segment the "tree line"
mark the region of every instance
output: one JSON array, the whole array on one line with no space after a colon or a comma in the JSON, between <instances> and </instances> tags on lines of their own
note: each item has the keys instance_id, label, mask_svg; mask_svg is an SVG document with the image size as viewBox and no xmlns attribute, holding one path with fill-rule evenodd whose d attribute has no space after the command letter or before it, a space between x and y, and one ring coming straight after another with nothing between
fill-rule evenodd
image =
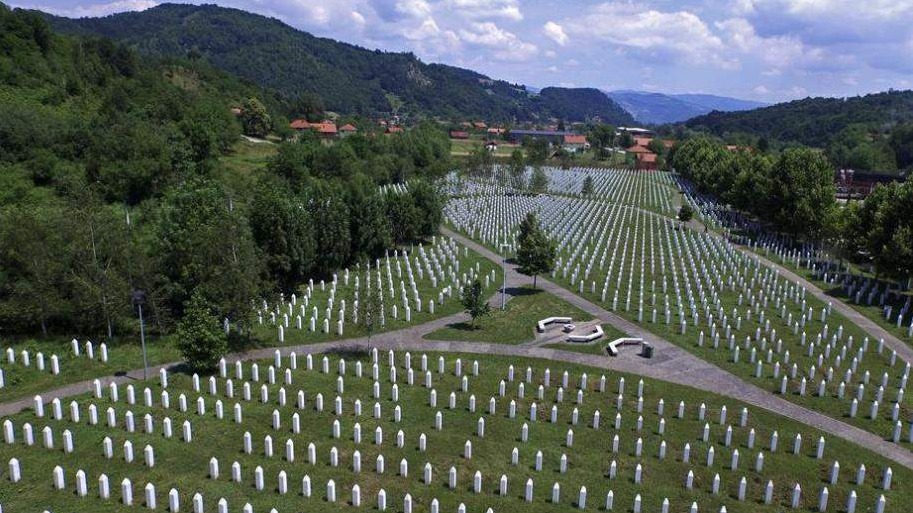
<instances>
[{"instance_id":1,"label":"tree line","mask_svg":"<svg viewBox=\"0 0 913 513\"><path fill-rule=\"evenodd\" d=\"M140 59L128 49L105 40L55 35L40 16L0 6L0 25L5 51L0 54L0 82L6 93L0 111L0 335L41 333L114 338L137 331L131 292L143 289L148 327L160 333L171 332L190 306L195 317L231 322L233 335L249 336L252 299L277 291L291 292L310 276L326 276L342 266L379 256L390 247L415 243L437 232L444 201L430 182L448 169L449 139L433 126L422 126L400 135L371 137L354 136L329 144L310 135L281 144L267 165L240 170L224 164L241 132L241 122L230 110L257 97L271 111L271 94L242 83L199 62ZM405 191L380 186L409 182Z\"/></svg>"},{"instance_id":2,"label":"tree line","mask_svg":"<svg viewBox=\"0 0 913 513\"><path fill-rule=\"evenodd\" d=\"M672 158L676 170L693 182L700 191L713 194L725 203L766 223L774 229L803 241L827 245L835 250L840 258L863 264L871 264L879 276L901 280L913 277L913 180L879 185L865 200L838 205L835 198L834 166L821 151L805 148L791 148L775 154L752 151L729 151L721 142L705 137L695 137L675 147Z\"/></svg>"}]
</instances>

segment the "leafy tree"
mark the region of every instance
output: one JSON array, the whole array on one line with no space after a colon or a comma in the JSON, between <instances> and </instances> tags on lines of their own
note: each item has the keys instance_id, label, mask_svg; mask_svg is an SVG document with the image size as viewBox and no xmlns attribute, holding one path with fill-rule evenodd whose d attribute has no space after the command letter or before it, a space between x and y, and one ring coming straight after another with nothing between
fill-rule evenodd
<instances>
[{"instance_id":1,"label":"leafy tree","mask_svg":"<svg viewBox=\"0 0 913 513\"><path fill-rule=\"evenodd\" d=\"M634 145L634 141L633 137L630 132L625 130L621 132L620 136L618 138L618 145L622 148L629 148Z\"/></svg>"},{"instance_id":2,"label":"leafy tree","mask_svg":"<svg viewBox=\"0 0 913 513\"><path fill-rule=\"evenodd\" d=\"M226 333L220 328L218 319L201 293L195 292L185 306L184 315L178 324L175 334L177 345L183 357L191 369L205 371L214 369L222 357L227 353L228 347Z\"/></svg>"},{"instance_id":3,"label":"leafy tree","mask_svg":"<svg viewBox=\"0 0 913 513\"><path fill-rule=\"evenodd\" d=\"M350 242L351 246L350 255L351 259L361 260L380 255L392 245L392 236L389 221L386 215L384 199L380 194L376 185L367 176L359 174L346 187L346 203L349 214Z\"/></svg>"},{"instance_id":4,"label":"leafy tree","mask_svg":"<svg viewBox=\"0 0 913 513\"><path fill-rule=\"evenodd\" d=\"M369 345L372 334L380 328L383 315L382 289L375 284L370 287L366 287L366 292L363 296L359 298L359 314L357 323L367 336ZM366 273L371 273L369 268Z\"/></svg>"},{"instance_id":5,"label":"leafy tree","mask_svg":"<svg viewBox=\"0 0 913 513\"><path fill-rule=\"evenodd\" d=\"M828 223L833 221L833 217L836 206L833 178L833 169L822 154L809 149L788 149L781 154L774 165L771 173L772 183L770 199L771 219L780 227L788 232L815 240L828 229Z\"/></svg>"},{"instance_id":6,"label":"leafy tree","mask_svg":"<svg viewBox=\"0 0 913 513\"><path fill-rule=\"evenodd\" d=\"M685 202L681 206L678 212L678 218L682 224L687 223L693 219L694 213L693 209L689 204Z\"/></svg>"},{"instance_id":7,"label":"leafy tree","mask_svg":"<svg viewBox=\"0 0 913 513\"><path fill-rule=\"evenodd\" d=\"M603 124L598 124L589 131L587 137L595 150L596 157L601 160L607 158L609 149L615 145L615 127Z\"/></svg>"},{"instance_id":8,"label":"leafy tree","mask_svg":"<svg viewBox=\"0 0 913 513\"><path fill-rule=\"evenodd\" d=\"M265 181L258 185L250 206L250 222L252 235L262 255L270 277L279 289L288 292L292 291L309 276L316 264L317 250L314 222L301 197L280 184L270 181Z\"/></svg>"},{"instance_id":9,"label":"leafy tree","mask_svg":"<svg viewBox=\"0 0 913 513\"><path fill-rule=\"evenodd\" d=\"M417 239L419 234L419 226L421 222L419 218L420 213L411 194L386 194L385 199L386 214L389 220L392 235L395 243L405 243Z\"/></svg>"},{"instance_id":10,"label":"leafy tree","mask_svg":"<svg viewBox=\"0 0 913 513\"><path fill-rule=\"evenodd\" d=\"M526 149L527 155L527 162L531 165L535 166L544 164L548 157L549 153L549 143L545 139L539 138L525 137L522 142L522 146Z\"/></svg>"},{"instance_id":11,"label":"leafy tree","mask_svg":"<svg viewBox=\"0 0 913 513\"><path fill-rule=\"evenodd\" d=\"M315 235L318 251L315 270L318 274L326 276L344 266L350 259L352 246L351 241L350 219L342 187L336 182L317 181L307 190L306 203L309 207L311 219L319 220L319 225L315 230Z\"/></svg>"},{"instance_id":12,"label":"leafy tree","mask_svg":"<svg viewBox=\"0 0 913 513\"><path fill-rule=\"evenodd\" d=\"M512 151L508 165L508 170L511 181L511 186L518 189L522 189L526 168L526 164L522 148L517 148Z\"/></svg>"},{"instance_id":13,"label":"leafy tree","mask_svg":"<svg viewBox=\"0 0 913 513\"><path fill-rule=\"evenodd\" d=\"M471 326L475 327L476 320L484 316L490 315L491 310L487 300L483 295L483 289L478 277L476 279L465 284L463 288L460 300L465 312L470 315L471 321Z\"/></svg>"},{"instance_id":14,"label":"leafy tree","mask_svg":"<svg viewBox=\"0 0 913 513\"><path fill-rule=\"evenodd\" d=\"M547 236L541 228L535 214L531 211L520 224L518 238L517 260L520 272L534 278L534 287L535 289L538 275L551 272L554 266L557 250L553 243Z\"/></svg>"},{"instance_id":15,"label":"leafy tree","mask_svg":"<svg viewBox=\"0 0 913 513\"><path fill-rule=\"evenodd\" d=\"M584 180L582 185L581 194L585 196L590 195L594 193L594 181L591 175L587 175Z\"/></svg>"},{"instance_id":16,"label":"leafy tree","mask_svg":"<svg viewBox=\"0 0 913 513\"><path fill-rule=\"evenodd\" d=\"M418 180L410 184L409 194L412 198L412 203L415 207L417 215L416 224L416 235L420 238L428 238L438 233L439 227L443 220L444 199L439 191L426 181L422 180Z\"/></svg>"},{"instance_id":17,"label":"leafy tree","mask_svg":"<svg viewBox=\"0 0 913 513\"><path fill-rule=\"evenodd\" d=\"M529 181L529 190L538 193L543 193L547 191L548 185L548 178L544 169L540 166L535 166Z\"/></svg>"},{"instance_id":18,"label":"leafy tree","mask_svg":"<svg viewBox=\"0 0 913 513\"><path fill-rule=\"evenodd\" d=\"M272 126L270 117L264 105L256 98L250 97L245 99L242 104L240 118L243 131L248 136L264 138L269 132Z\"/></svg>"}]
</instances>

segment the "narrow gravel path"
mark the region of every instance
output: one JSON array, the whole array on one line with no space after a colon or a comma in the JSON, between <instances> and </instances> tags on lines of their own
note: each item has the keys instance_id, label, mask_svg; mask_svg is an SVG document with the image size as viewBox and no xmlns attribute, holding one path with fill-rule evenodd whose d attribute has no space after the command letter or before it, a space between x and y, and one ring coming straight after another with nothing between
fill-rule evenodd
<instances>
[{"instance_id":1,"label":"narrow gravel path","mask_svg":"<svg viewBox=\"0 0 913 513\"><path fill-rule=\"evenodd\" d=\"M913 452L869 432L800 406L744 381L732 374L698 357L546 279L540 277L537 282L540 287L574 305L596 318L633 336L642 338L656 347L656 357L650 360L640 357L637 350L623 352L617 357L578 353L540 347L472 342L423 340L423 336L452 323L467 320L468 316L460 313L401 330L386 332L374 336L306 345L259 349L228 356L229 362L271 358L277 349L284 357L292 352L302 355L338 350L352 350L376 347L381 350L443 352L451 352L537 358L619 371L709 391L726 396L792 419L862 446L903 466L913 469ZM46 403L56 397L60 399L88 393L94 381L90 380L47 391L41 395ZM443 233L500 265L500 256L475 242L444 228ZM104 386L112 382L120 384L143 380L142 368L121 375L98 378ZM0 404L0 417L14 414L33 406L33 398ZM530 278L517 272L516 267L508 265L506 270L510 287L531 283ZM150 375L154 378L161 368L175 369L180 365L176 362L150 368ZM491 302L499 301L497 293Z\"/></svg>"}]
</instances>

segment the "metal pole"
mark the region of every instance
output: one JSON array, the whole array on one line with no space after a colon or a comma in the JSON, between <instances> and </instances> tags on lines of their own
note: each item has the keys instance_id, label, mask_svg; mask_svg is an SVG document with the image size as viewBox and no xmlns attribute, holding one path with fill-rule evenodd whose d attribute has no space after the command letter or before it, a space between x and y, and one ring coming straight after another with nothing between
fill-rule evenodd
<instances>
[{"instance_id":1,"label":"metal pole","mask_svg":"<svg viewBox=\"0 0 913 513\"><path fill-rule=\"evenodd\" d=\"M141 342L143 358L144 372L144 380L148 380L148 366L146 349L144 333L144 325L143 318L142 307L141 303L137 303L138 309L140 325L141 333Z\"/></svg>"},{"instance_id":2,"label":"metal pole","mask_svg":"<svg viewBox=\"0 0 913 513\"><path fill-rule=\"evenodd\" d=\"M503 281L501 293L501 309L502 311L506 309L506 286L507 282L506 271L506 254L502 254L502 271ZM505 246L509 247L509 245L501 244L502 253Z\"/></svg>"}]
</instances>

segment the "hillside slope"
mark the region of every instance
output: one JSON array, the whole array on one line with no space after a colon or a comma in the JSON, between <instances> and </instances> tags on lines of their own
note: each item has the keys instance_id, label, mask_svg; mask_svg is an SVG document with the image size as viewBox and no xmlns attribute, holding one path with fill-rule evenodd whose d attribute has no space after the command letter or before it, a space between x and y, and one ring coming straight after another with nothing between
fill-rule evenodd
<instances>
[{"instance_id":1,"label":"hillside slope","mask_svg":"<svg viewBox=\"0 0 913 513\"><path fill-rule=\"evenodd\" d=\"M315 93L321 97L327 109L343 113L370 115L395 111L402 114L433 116L451 119L480 118L492 121L530 120L554 117L577 122L596 115L611 123L628 123L631 117L612 101L593 101L591 90L554 89L550 95L533 95L522 86L490 78L472 71L439 64L424 64L414 54L374 51L301 32L277 20L239 10L209 5L204 6L165 4L140 12L121 13L101 18L70 19L48 16L55 30L71 33L99 35L123 42L145 54L164 56L200 55L219 68L292 98L305 93ZM584 109L576 108L579 103L586 105Z\"/></svg>"},{"instance_id":2,"label":"hillside slope","mask_svg":"<svg viewBox=\"0 0 913 513\"><path fill-rule=\"evenodd\" d=\"M808 98L743 112L714 112L688 120L685 126L720 136L736 133L745 133L778 141L799 143L812 146L824 147L843 130L854 125L862 125L881 130L901 123L913 121L913 91L891 91L848 98Z\"/></svg>"}]
</instances>

